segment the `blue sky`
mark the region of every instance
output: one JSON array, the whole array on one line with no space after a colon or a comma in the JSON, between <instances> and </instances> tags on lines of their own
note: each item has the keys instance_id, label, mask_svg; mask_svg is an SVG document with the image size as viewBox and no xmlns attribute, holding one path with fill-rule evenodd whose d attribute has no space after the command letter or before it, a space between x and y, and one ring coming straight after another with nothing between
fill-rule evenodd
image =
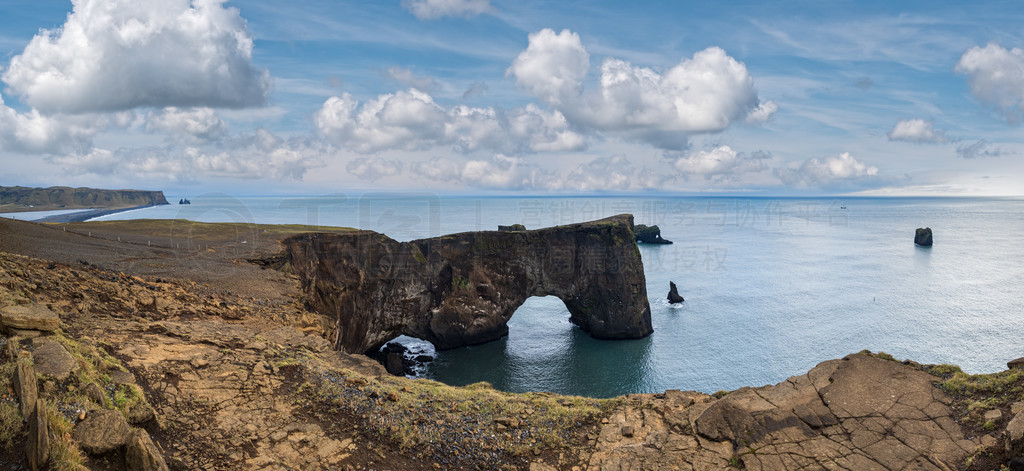
<instances>
[{"instance_id":1,"label":"blue sky","mask_svg":"<svg viewBox=\"0 0 1024 471\"><path fill-rule=\"evenodd\" d=\"M98 0L19 2L0 0L0 145L0 184L154 188L180 195L219 190L235 194L314 194L381 189L409 189L472 194L506 193L571 194L664 192L777 195L1024 195L1024 39L1024 9L1015 2L680 2L440 0L268 2L264 1Z\"/></svg>"}]
</instances>

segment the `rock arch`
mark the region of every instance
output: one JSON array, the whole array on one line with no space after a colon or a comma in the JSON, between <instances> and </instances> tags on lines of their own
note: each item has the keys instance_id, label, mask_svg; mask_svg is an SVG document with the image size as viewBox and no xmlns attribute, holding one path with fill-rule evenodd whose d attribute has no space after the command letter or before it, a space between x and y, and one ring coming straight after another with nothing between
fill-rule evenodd
<instances>
[{"instance_id":1,"label":"rock arch","mask_svg":"<svg viewBox=\"0 0 1024 471\"><path fill-rule=\"evenodd\" d=\"M631 339L645 337L653 332L641 257L634 239L632 215L620 215L596 221L535 230L469 232L401 243L371 230L342 234L308 233L285 239L285 260L299 277L313 307L336 322L332 340L337 348L352 353L367 352L402 334L428 340L441 350L484 343L508 334L507 322L518 307L531 296L556 296L566 304L572 322L597 339Z\"/></svg>"}]
</instances>

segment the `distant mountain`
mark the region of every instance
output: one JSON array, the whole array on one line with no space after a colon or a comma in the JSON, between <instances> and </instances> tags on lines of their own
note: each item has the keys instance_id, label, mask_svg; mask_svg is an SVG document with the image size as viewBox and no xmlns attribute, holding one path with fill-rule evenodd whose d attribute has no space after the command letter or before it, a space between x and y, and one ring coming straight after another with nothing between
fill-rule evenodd
<instances>
[{"instance_id":1,"label":"distant mountain","mask_svg":"<svg viewBox=\"0 0 1024 471\"><path fill-rule=\"evenodd\" d=\"M86 188L54 187L45 188L11 187L0 186L0 212L9 211L64 209L129 207L151 205L164 205L169 204L162 191L128 190L113 190Z\"/></svg>"}]
</instances>

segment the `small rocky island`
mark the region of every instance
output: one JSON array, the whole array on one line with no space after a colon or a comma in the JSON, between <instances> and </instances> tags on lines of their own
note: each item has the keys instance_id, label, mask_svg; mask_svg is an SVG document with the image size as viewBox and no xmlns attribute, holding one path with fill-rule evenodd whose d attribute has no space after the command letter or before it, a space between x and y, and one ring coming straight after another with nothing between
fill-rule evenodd
<instances>
[{"instance_id":1,"label":"small rocky island","mask_svg":"<svg viewBox=\"0 0 1024 471\"><path fill-rule=\"evenodd\" d=\"M925 247L929 247L933 245L933 239L932 230L927 227L925 228L920 228L916 229L914 245Z\"/></svg>"},{"instance_id":2,"label":"small rocky island","mask_svg":"<svg viewBox=\"0 0 1024 471\"><path fill-rule=\"evenodd\" d=\"M672 241L662 238L660 228L656 225L648 226L641 224L637 224L634 229L635 236L635 240L640 243L651 244L672 244Z\"/></svg>"},{"instance_id":3,"label":"small rocky island","mask_svg":"<svg viewBox=\"0 0 1024 471\"><path fill-rule=\"evenodd\" d=\"M430 341L441 350L493 341L508 334L507 323L517 308L531 296L557 295L566 305L572 322L597 339L637 339L653 333L641 256L634 240L632 215L619 215L596 221L535 230L512 229L462 233L402 243L370 230L335 234L309 233L284 239L285 253L283 263L297 274L313 308L336 323L334 345L349 353L362 353L374 350L402 334Z\"/></svg>"}]
</instances>

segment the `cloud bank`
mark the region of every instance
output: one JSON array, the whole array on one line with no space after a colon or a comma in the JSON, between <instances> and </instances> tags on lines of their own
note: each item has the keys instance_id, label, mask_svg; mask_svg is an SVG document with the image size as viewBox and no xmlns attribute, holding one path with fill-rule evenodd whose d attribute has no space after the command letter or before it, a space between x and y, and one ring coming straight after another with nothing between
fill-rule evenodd
<instances>
[{"instance_id":1,"label":"cloud bank","mask_svg":"<svg viewBox=\"0 0 1024 471\"><path fill-rule=\"evenodd\" d=\"M877 180L879 171L877 167L871 166L857 160L848 153L843 153L838 156L822 159L812 158L804 162L797 168L789 168L775 169L775 175L786 185L799 188L839 188L855 186L862 186L870 182Z\"/></svg>"},{"instance_id":2,"label":"cloud bank","mask_svg":"<svg viewBox=\"0 0 1024 471\"><path fill-rule=\"evenodd\" d=\"M195 106L238 108L263 105L271 89L269 72L252 65L252 39L237 9L222 7L223 0L160 0L141 2L129 0L78 0L63 26L54 30L41 30L18 56L13 57L1 78L23 102L43 113L81 113L126 110L138 107L190 107Z\"/></svg>"}]
</instances>

